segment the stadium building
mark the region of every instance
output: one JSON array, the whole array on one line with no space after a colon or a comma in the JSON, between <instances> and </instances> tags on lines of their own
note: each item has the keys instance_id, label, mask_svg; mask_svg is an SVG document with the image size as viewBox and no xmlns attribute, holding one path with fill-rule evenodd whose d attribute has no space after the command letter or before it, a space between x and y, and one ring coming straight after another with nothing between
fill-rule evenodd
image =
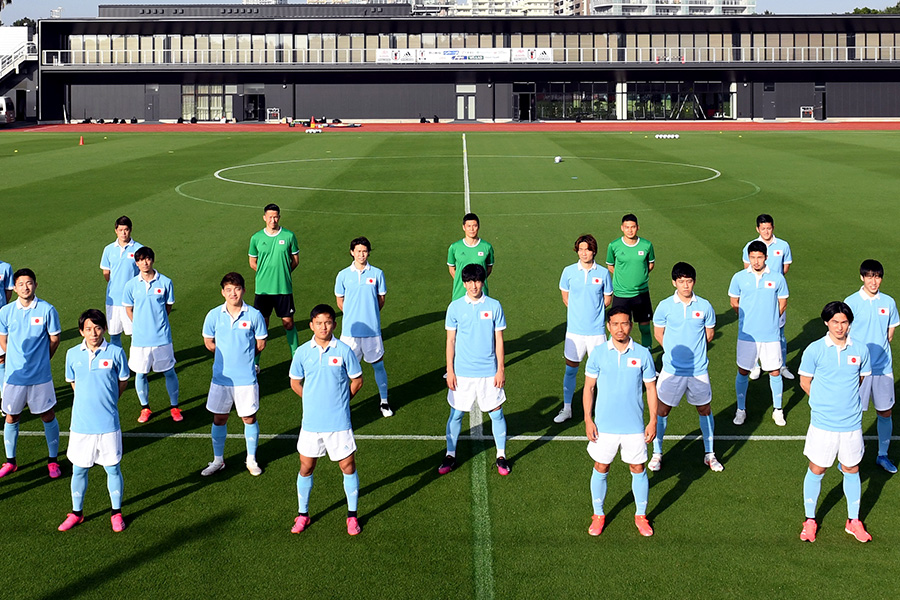
<instances>
[{"instance_id":1,"label":"stadium building","mask_svg":"<svg viewBox=\"0 0 900 600\"><path fill-rule=\"evenodd\" d=\"M98 17L49 19L39 22L36 60L22 62L20 79L0 79L0 94L20 93L29 98L27 116L46 122L88 119L250 121L316 116L349 120L383 119L500 120L619 120L829 118L900 118L900 18L893 16L733 16L729 15L677 16L457 17L412 13L409 4L348 5L232 4L224 5L101 5Z\"/></svg>"}]
</instances>

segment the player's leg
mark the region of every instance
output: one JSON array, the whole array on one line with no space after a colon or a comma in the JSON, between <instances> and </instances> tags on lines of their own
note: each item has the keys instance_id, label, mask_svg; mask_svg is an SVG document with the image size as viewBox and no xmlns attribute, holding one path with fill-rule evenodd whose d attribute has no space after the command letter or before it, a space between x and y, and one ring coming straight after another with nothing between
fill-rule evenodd
<instances>
[{"instance_id":1,"label":"player's leg","mask_svg":"<svg viewBox=\"0 0 900 600\"><path fill-rule=\"evenodd\" d=\"M622 462L628 463L632 478L632 491L635 502L635 524L641 535L648 537L653 535L653 531L646 517L649 494L649 479L644 465L647 460L647 451L643 433L620 436Z\"/></svg>"},{"instance_id":2,"label":"player's leg","mask_svg":"<svg viewBox=\"0 0 900 600\"><path fill-rule=\"evenodd\" d=\"M311 521L309 514L309 500L313 484L313 474L317 461L317 457L304 456L303 453L299 454L300 466L297 482L298 508L298 515L295 519L291 532L298 533L304 531ZM313 438L303 435L308 432L302 432L298 441L298 447L304 442L309 443Z\"/></svg>"},{"instance_id":3,"label":"player's leg","mask_svg":"<svg viewBox=\"0 0 900 600\"><path fill-rule=\"evenodd\" d=\"M282 322L290 349L291 357L294 354L299 346L298 335L294 324L294 320L292 316L288 317L283 317Z\"/></svg>"},{"instance_id":4,"label":"player's leg","mask_svg":"<svg viewBox=\"0 0 900 600\"><path fill-rule=\"evenodd\" d=\"M783 409L783 378L781 375L782 359L780 342L766 342L760 344L759 357L761 368L769 373L769 380L772 397L773 407L773 412L772 417L775 424L782 427L786 425Z\"/></svg>"},{"instance_id":5,"label":"player's leg","mask_svg":"<svg viewBox=\"0 0 900 600\"><path fill-rule=\"evenodd\" d=\"M634 320L638 324L641 335L641 344L649 349L652 347L653 338L652 331L652 317L653 309L649 292L644 292L639 294L633 300L632 312Z\"/></svg>"},{"instance_id":6,"label":"player's leg","mask_svg":"<svg viewBox=\"0 0 900 600\"><path fill-rule=\"evenodd\" d=\"M749 384L749 378L750 372L754 367L758 358L757 346L755 342L744 340L738 340L736 348L737 375L735 381L735 387L737 408L733 423L736 425L742 425L746 419L746 397Z\"/></svg>"},{"instance_id":7,"label":"player's leg","mask_svg":"<svg viewBox=\"0 0 900 600\"><path fill-rule=\"evenodd\" d=\"M461 430L464 412L451 406L449 416L446 427L446 444L447 448L445 457L438 469L439 474L444 474L448 473L455 468L456 464L455 458L456 454L458 440Z\"/></svg>"},{"instance_id":8,"label":"player's leg","mask_svg":"<svg viewBox=\"0 0 900 600\"><path fill-rule=\"evenodd\" d=\"M848 518L844 529L862 543L871 541L872 537L866 530L859 518L861 499L861 481L859 473L859 464L862 460L864 448L862 429L849 432L842 432L838 434L839 442L839 448L837 456L839 463L839 469L843 476L843 490L846 498Z\"/></svg>"},{"instance_id":9,"label":"player's leg","mask_svg":"<svg viewBox=\"0 0 900 600\"><path fill-rule=\"evenodd\" d=\"M590 482L590 487L593 509L592 522L588 530L589 534L594 536L601 535L605 523L604 503L607 492L607 477L610 464L602 464L595 461Z\"/></svg>"},{"instance_id":10,"label":"player's leg","mask_svg":"<svg viewBox=\"0 0 900 600\"><path fill-rule=\"evenodd\" d=\"M807 432L803 453L809 461L808 469L804 478L803 489L804 509L806 518L800 538L804 541L815 541L817 526L815 519L816 509L821 490L821 483L826 471L834 462L838 455L840 441L838 433L826 431L810 425Z\"/></svg>"},{"instance_id":11,"label":"player's leg","mask_svg":"<svg viewBox=\"0 0 900 600\"><path fill-rule=\"evenodd\" d=\"M662 466L663 441L667 427L667 418L672 408L678 405L687 388L687 381L685 377L676 376L663 370L658 377L657 390L659 401L657 411L657 432L653 444L653 453L648 465L649 470L656 472L660 470Z\"/></svg>"},{"instance_id":12,"label":"player's leg","mask_svg":"<svg viewBox=\"0 0 900 600\"><path fill-rule=\"evenodd\" d=\"M84 521L83 510L84 495L85 495L88 483L88 474L89 468L73 465L73 469L70 486L73 510L67 514L66 518L58 527L58 531L66 531L76 526Z\"/></svg>"},{"instance_id":13,"label":"player's leg","mask_svg":"<svg viewBox=\"0 0 900 600\"><path fill-rule=\"evenodd\" d=\"M870 394L873 400L877 415L876 420L876 426L878 442L878 451L876 459L876 464L892 474L897 472L897 468L888 457L890 442L893 431L892 416L892 409L895 400L894 393L894 382L892 374L884 374L884 375L865 377L860 387L860 394L863 400L863 406L867 408Z\"/></svg>"},{"instance_id":14,"label":"player's leg","mask_svg":"<svg viewBox=\"0 0 900 600\"><path fill-rule=\"evenodd\" d=\"M283 294L275 297L276 301L275 311L277 316L281 318L292 357L299 346L298 339L298 334L295 327L293 315L295 311L295 308L292 294Z\"/></svg>"},{"instance_id":15,"label":"player's leg","mask_svg":"<svg viewBox=\"0 0 900 600\"><path fill-rule=\"evenodd\" d=\"M138 423L146 423L150 418L152 413L149 404L149 381L148 376L151 370L151 348L147 347L139 347L132 345L130 349L129 363L129 367L135 374L135 390L142 409L138 418Z\"/></svg>"},{"instance_id":16,"label":"player's leg","mask_svg":"<svg viewBox=\"0 0 900 600\"><path fill-rule=\"evenodd\" d=\"M258 421L255 413L251 415L241 417L244 424L244 433L247 453L246 466L251 475L256 476L260 475L262 471L257 462L256 455L260 430Z\"/></svg>"},{"instance_id":17,"label":"player's leg","mask_svg":"<svg viewBox=\"0 0 900 600\"><path fill-rule=\"evenodd\" d=\"M383 337L379 336L360 338L361 348L365 361L371 364L374 372L374 376L378 390L380 402L379 407L381 412L384 417L390 417L394 414L388 402L388 378L383 359L384 355Z\"/></svg>"},{"instance_id":18,"label":"player's leg","mask_svg":"<svg viewBox=\"0 0 900 600\"><path fill-rule=\"evenodd\" d=\"M178 407L180 391L179 381L174 367L165 371L164 372L165 384L170 401L170 411L174 421L179 421L183 418Z\"/></svg>"},{"instance_id":19,"label":"player's leg","mask_svg":"<svg viewBox=\"0 0 900 600\"><path fill-rule=\"evenodd\" d=\"M6 413L4 428L4 447L6 456L6 460L0 468L0 478L17 471L17 444L19 433L19 424L20 414L11 412L12 404L7 398L13 394L13 387L7 384L4 389L6 396L4 399L4 409ZM24 400L22 404L24 408Z\"/></svg>"},{"instance_id":20,"label":"player's leg","mask_svg":"<svg viewBox=\"0 0 900 600\"><path fill-rule=\"evenodd\" d=\"M708 402L705 404L697 406L699 420L699 424L704 445L704 462L713 472L720 472L725 469L715 456L714 449L714 418L711 409L711 404Z\"/></svg>"},{"instance_id":21,"label":"player's leg","mask_svg":"<svg viewBox=\"0 0 900 600\"><path fill-rule=\"evenodd\" d=\"M111 522L113 530L117 532L124 530L125 525L121 510L122 506L122 499L124 488L124 481L119 463L104 467L107 474L107 486L111 504Z\"/></svg>"},{"instance_id":22,"label":"player's leg","mask_svg":"<svg viewBox=\"0 0 900 600\"><path fill-rule=\"evenodd\" d=\"M496 447L497 454L496 465L499 475L508 475L511 471L511 466L506 457L507 425L503 411L502 406L494 409L489 412L492 424L492 432Z\"/></svg>"},{"instance_id":23,"label":"player's leg","mask_svg":"<svg viewBox=\"0 0 900 600\"><path fill-rule=\"evenodd\" d=\"M214 459L200 473L204 476L208 476L225 468L224 458L224 452L227 435L227 422L229 415L227 414L214 414L211 429L211 437Z\"/></svg>"},{"instance_id":24,"label":"player's leg","mask_svg":"<svg viewBox=\"0 0 900 600\"><path fill-rule=\"evenodd\" d=\"M572 401L577 385L577 375L580 364L588 350L587 345L588 341L586 336L579 336L567 332L564 341L564 351L565 369L563 381L563 406L559 413L554 419L555 424L564 422L572 417Z\"/></svg>"},{"instance_id":25,"label":"player's leg","mask_svg":"<svg viewBox=\"0 0 900 600\"><path fill-rule=\"evenodd\" d=\"M49 476L54 479L61 476L61 471L58 462L58 455L60 432L59 424L56 418L55 411L51 408L40 415L43 424L48 452L48 468Z\"/></svg>"},{"instance_id":26,"label":"player's leg","mask_svg":"<svg viewBox=\"0 0 900 600\"><path fill-rule=\"evenodd\" d=\"M343 485L347 502L347 530L349 535L356 535L361 532L361 528L359 524L357 514L358 506L359 484L359 478L355 463L355 452L338 462L343 475Z\"/></svg>"},{"instance_id":27,"label":"player's leg","mask_svg":"<svg viewBox=\"0 0 900 600\"><path fill-rule=\"evenodd\" d=\"M795 378L794 374L787 368L787 343L785 331L786 321L786 312L781 314L779 321L779 339L782 357L782 366L780 370L781 374L785 379L792 380Z\"/></svg>"}]
</instances>

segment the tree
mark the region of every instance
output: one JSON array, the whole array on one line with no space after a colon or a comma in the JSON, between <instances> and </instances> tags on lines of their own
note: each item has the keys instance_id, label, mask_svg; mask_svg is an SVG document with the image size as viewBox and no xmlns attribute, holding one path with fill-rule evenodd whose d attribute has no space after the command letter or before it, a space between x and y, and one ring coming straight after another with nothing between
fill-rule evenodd
<instances>
[{"instance_id":1,"label":"tree","mask_svg":"<svg viewBox=\"0 0 900 600\"><path fill-rule=\"evenodd\" d=\"M32 30L36 28L37 22L27 17L24 17L14 21L12 25L18 27L28 27Z\"/></svg>"},{"instance_id":2,"label":"tree","mask_svg":"<svg viewBox=\"0 0 900 600\"><path fill-rule=\"evenodd\" d=\"M890 6L883 9L874 9L866 7L860 8L855 8L851 14L900 14L900 1L894 6Z\"/></svg>"}]
</instances>

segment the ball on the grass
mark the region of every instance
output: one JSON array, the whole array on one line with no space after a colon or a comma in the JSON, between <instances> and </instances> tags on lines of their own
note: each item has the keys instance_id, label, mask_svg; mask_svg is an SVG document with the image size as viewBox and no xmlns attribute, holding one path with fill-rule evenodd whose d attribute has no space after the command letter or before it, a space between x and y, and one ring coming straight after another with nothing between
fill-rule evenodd
<instances>
[{"instance_id":1,"label":"ball on the grass","mask_svg":"<svg viewBox=\"0 0 900 600\"><path fill-rule=\"evenodd\" d=\"M562 158L561 156L557 156L554 158L554 162L556 163L560 163L562 162Z\"/></svg>"},{"instance_id":2,"label":"ball on the grass","mask_svg":"<svg viewBox=\"0 0 900 600\"><path fill-rule=\"evenodd\" d=\"M675 139L679 139L680 137L680 135L679 134L675 134Z\"/></svg>"}]
</instances>

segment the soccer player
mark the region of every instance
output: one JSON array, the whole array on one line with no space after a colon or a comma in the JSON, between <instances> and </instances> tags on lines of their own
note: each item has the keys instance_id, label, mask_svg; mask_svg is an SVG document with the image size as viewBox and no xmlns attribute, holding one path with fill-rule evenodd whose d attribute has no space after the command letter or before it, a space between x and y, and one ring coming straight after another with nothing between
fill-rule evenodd
<instances>
[{"instance_id":1,"label":"soccer player","mask_svg":"<svg viewBox=\"0 0 900 600\"><path fill-rule=\"evenodd\" d=\"M811 416L803 454L809 459L809 466L803 483L803 494L806 518L800 536L801 540L812 542L816 539L817 525L815 513L824 474L838 458L838 468L843 476L843 488L847 503L848 519L844 529L862 543L872 539L859 519L861 496L861 485L859 467L864 451L862 428L862 406L860 400L860 385L871 372L869 351L864 343L859 342L848 335L854 316L852 309L843 302L835 301L827 304L820 315L827 328L827 334L809 345L803 353L799 370L801 388L808 394Z\"/></svg>"},{"instance_id":2,"label":"soccer player","mask_svg":"<svg viewBox=\"0 0 900 600\"><path fill-rule=\"evenodd\" d=\"M371 242L365 237L357 237L350 242L350 253L353 258L351 265L339 272L335 282L335 292L337 306L343 313L340 340L350 346L358 360L363 360L372 365L380 399L380 411L384 417L391 417L393 413L388 401L388 380L383 360L384 354L384 346L381 331L380 313L385 303L386 287L383 271L369 264L368 259L371 249Z\"/></svg>"},{"instance_id":3,"label":"soccer player","mask_svg":"<svg viewBox=\"0 0 900 600\"><path fill-rule=\"evenodd\" d=\"M486 278L490 276L494 262L494 253L492 245L484 240L479 238L480 222L476 214L468 213L463 217L462 226L465 237L450 245L448 252L448 266L450 275L453 279L452 300L456 300L466 295L467 291L461 276L462 269L469 264L477 264L483 267L485 271L484 294L488 293Z\"/></svg>"},{"instance_id":4,"label":"soccer player","mask_svg":"<svg viewBox=\"0 0 900 600\"><path fill-rule=\"evenodd\" d=\"M56 396L51 374L50 361L59 346L61 327L58 313L54 307L45 301L36 297L37 282L35 274L30 268L16 270L12 277L17 300L0 308L0 347L6 354L6 366L2 397L2 408L6 415L4 429L4 443L7 460L0 468L0 478L17 471L16 453L20 416L26 404L32 414L39 416L43 423L48 451L48 471L50 478L60 478L61 472L58 462L59 425L55 415Z\"/></svg>"},{"instance_id":5,"label":"soccer player","mask_svg":"<svg viewBox=\"0 0 900 600\"><path fill-rule=\"evenodd\" d=\"M466 289L466 295L450 303L446 313L445 326L447 333L446 351L448 398L450 413L446 428L447 452L438 470L441 475L448 473L456 467L456 450L464 413L470 411L477 401L480 410L489 413L497 452L496 467L500 475L506 476L512 471L505 452L507 428L502 406L506 399L504 388L505 379L503 331L506 327L505 317L500 302L484 294L485 268L476 263L462 267L461 277Z\"/></svg>"},{"instance_id":6,"label":"soccer player","mask_svg":"<svg viewBox=\"0 0 900 600\"><path fill-rule=\"evenodd\" d=\"M272 311L281 319L292 357L298 347L298 337L293 318L295 310L292 282L292 273L299 265L299 249L297 239L294 233L280 226L280 207L276 204L267 204L264 209L264 220L266 226L251 237L249 249L249 265L256 273L254 307L262 313L267 325ZM255 360L258 371L260 354L257 354Z\"/></svg>"},{"instance_id":7,"label":"soccer player","mask_svg":"<svg viewBox=\"0 0 900 600\"><path fill-rule=\"evenodd\" d=\"M844 299L855 315L852 336L855 341L866 345L870 355L872 374L864 379L859 390L863 409L868 410L870 397L874 403L877 416L876 422L878 445L876 464L892 474L897 473L897 468L887 456L892 432L892 410L895 400L891 344L895 328L900 324L900 319L894 299L880 291L884 273L883 265L878 260L866 259L860 265L860 277L863 283L859 291Z\"/></svg>"},{"instance_id":8,"label":"soccer player","mask_svg":"<svg viewBox=\"0 0 900 600\"><path fill-rule=\"evenodd\" d=\"M214 354L213 374L206 407L214 415L211 433L214 459L200 474L207 477L224 468L224 452L229 414L233 406L244 423L244 431L247 453L246 466L251 475L258 476L263 472L256 460L259 432L259 425L256 417L259 407L259 391L254 359L265 348L267 335L266 323L260 312L243 301L245 290L245 280L239 273L231 272L223 277L220 284L225 303L210 310L205 317L202 331L205 347Z\"/></svg>"},{"instance_id":9,"label":"soccer player","mask_svg":"<svg viewBox=\"0 0 900 600\"><path fill-rule=\"evenodd\" d=\"M759 235L758 240L766 244L768 249L766 264L774 272L786 275L791 266L792 260L790 245L785 241L774 236L774 221L772 215L762 214L757 217L756 224ZM779 320L780 340L782 355L781 375L786 379L793 380L794 376L787 367L787 344L785 335L786 313L782 313ZM750 266L748 254L749 243L743 249L743 263L745 270ZM750 379L758 379L761 373L760 367L755 365L750 374Z\"/></svg>"},{"instance_id":10,"label":"soccer player","mask_svg":"<svg viewBox=\"0 0 900 600\"><path fill-rule=\"evenodd\" d=\"M164 375L166 388L170 399L170 415L175 422L184 420L178 406L179 394L179 382L174 368L176 364L168 315L175 300L172 281L154 269L155 254L151 247L143 246L134 253L140 273L126 284L123 293L123 302L128 318L133 321L133 332L129 363L131 370L135 372L135 388L142 407L138 420L139 424L147 422L152 414L149 404L149 386L148 375L151 370Z\"/></svg>"},{"instance_id":11,"label":"soccer player","mask_svg":"<svg viewBox=\"0 0 900 600\"><path fill-rule=\"evenodd\" d=\"M102 465L107 473L107 485L111 502L111 523L113 531L122 532L126 526L121 510L123 489L123 478L120 466L123 453L122 435L117 404L127 385L130 373L124 349L105 342L106 318L100 310L90 309L80 314L79 331L84 339L82 343L69 349L66 355L65 377L74 390L69 442L66 454L73 465L71 488L73 510L59 526L58 531L66 531L84 521L83 508L84 496L87 489L89 469L96 464Z\"/></svg>"},{"instance_id":12,"label":"soccer player","mask_svg":"<svg viewBox=\"0 0 900 600\"><path fill-rule=\"evenodd\" d=\"M11 299L12 292L14 288L13 276L13 272L10 264L0 260L0 308L9 303ZM0 348L0 398L2 398L2 386L5 376L5 351Z\"/></svg>"},{"instance_id":13,"label":"soccer player","mask_svg":"<svg viewBox=\"0 0 900 600\"><path fill-rule=\"evenodd\" d=\"M122 303L124 286L139 273L134 257L135 252L143 246L131 238L132 228L132 220L126 216L121 216L115 222L116 240L104 248L101 259L100 266L104 278L108 283L106 293L106 311L110 343L122 347L121 334L132 335L132 321L128 316Z\"/></svg>"},{"instance_id":14,"label":"soccer player","mask_svg":"<svg viewBox=\"0 0 900 600\"><path fill-rule=\"evenodd\" d=\"M638 221L635 215L630 213L623 216L621 227L623 236L608 245L606 264L612 278L614 294L611 307L624 306L629 310L632 317L638 324L641 335L641 345L650 348L652 344L651 326L652 306L649 291L649 275L655 265L655 256L653 246L648 240L638 237Z\"/></svg>"},{"instance_id":15,"label":"soccer player","mask_svg":"<svg viewBox=\"0 0 900 600\"><path fill-rule=\"evenodd\" d=\"M594 537L601 534L605 524L604 504L607 488L607 477L612 461L621 448L621 460L628 464L632 475L632 490L636 504L635 524L642 536L653 536L653 530L646 517L649 492L649 481L644 466L647 459L647 444L655 439L657 428L657 412L656 373L649 349L635 344L631 337L632 319L628 307L614 306L607 311L606 317L611 340L595 348L587 362L583 398L584 418L588 442L587 450L594 462L590 484L594 511L588 533ZM646 391L649 420L645 427L642 383ZM593 418L596 391L596 410Z\"/></svg>"},{"instance_id":16,"label":"soccer player","mask_svg":"<svg viewBox=\"0 0 900 600\"><path fill-rule=\"evenodd\" d=\"M739 325L736 358L738 371L735 382L737 409L733 423L740 426L746 421L746 397L750 372L758 360L763 370L769 373L774 410L772 417L777 426L786 426L782 406L783 382L781 375L782 355L779 339L779 319L785 310L789 294L785 279L782 274L772 270L766 265L767 248L764 242L755 239L748 247L749 267L733 275L728 291L731 306L739 316Z\"/></svg>"},{"instance_id":17,"label":"soccer player","mask_svg":"<svg viewBox=\"0 0 900 600\"><path fill-rule=\"evenodd\" d=\"M554 419L554 423L562 423L572 417L572 400L577 383L576 378L579 366L587 353L588 357L595 346L606 341L605 332L605 308L611 304L613 291L611 279L608 270L596 264L595 259L598 248L596 239L590 234L577 237L574 248L580 261L563 269L559 285L563 302L567 308L567 324L564 348L564 357L566 366L563 383L563 408Z\"/></svg>"},{"instance_id":18,"label":"soccer player","mask_svg":"<svg viewBox=\"0 0 900 600\"><path fill-rule=\"evenodd\" d=\"M314 307L310 314L310 326L314 336L308 343L304 343L293 356L289 373L292 389L302 400L302 423L297 445L300 462L297 484L299 515L295 518L291 533L302 533L311 523L308 511L310 493L313 486L313 473L318 459L327 453L330 459L338 464L343 474L343 483L348 505L347 530L349 535L358 535L361 530L357 517L359 482L355 461L356 445L351 425L350 401L363 386L361 366L351 347L333 337L336 316L332 306L321 304Z\"/></svg>"},{"instance_id":19,"label":"soccer player","mask_svg":"<svg viewBox=\"0 0 900 600\"><path fill-rule=\"evenodd\" d=\"M657 428L653 454L647 467L652 471L660 471L662 464L662 446L667 424L667 418L671 408L678 406L682 397L686 395L688 403L697 408L705 452L704 462L712 471L719 472L724 468L714 455L714 420L711 410L712 393L708 372L707 344L713 339L716 320L715 311L708 301L694 294L693 290L696 280L696 272L693 266L685 262L677 262L672 269L672 282L676 290L675 294L659 303L653 317L655 338L664 350L662 370L657 381L658 407Z\"/></svg>"}]
</instances>

